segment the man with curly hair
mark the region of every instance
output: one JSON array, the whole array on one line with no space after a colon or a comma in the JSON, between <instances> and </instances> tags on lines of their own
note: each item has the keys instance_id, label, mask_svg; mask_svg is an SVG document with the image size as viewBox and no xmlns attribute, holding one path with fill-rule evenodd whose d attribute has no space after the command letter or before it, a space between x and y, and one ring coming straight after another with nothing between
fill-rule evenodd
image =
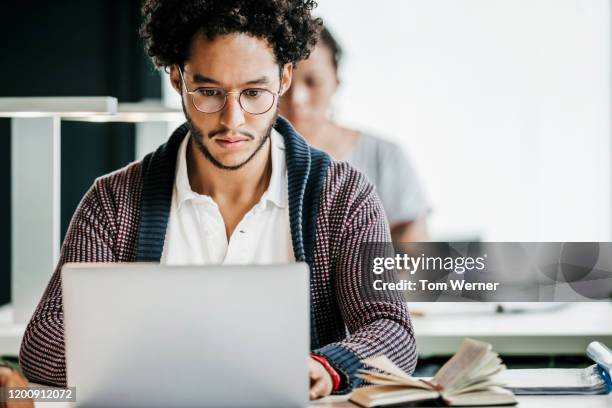
<instances>
[{"instance_id":1,"label":"man with curly hair","mask_svg":"<svg viewBox=\"0 0 612 408\"><path fill-rule=\"evenodd\" d=\"M181 96L186 123L176 129L167 142L142 160L96 180L75 213L62 248L59 264L25 333L21 351L22 368L29 379L43 384L65 385L64 338L60 268L65 262L122 262L145 261L169 264L272 263L307 262L310 267L311 319L310 395L312 399L348 391L361 383L356 375L364 358L384 354L410 373L416 364L414 333L406 306L400 295L379 301L363 298L360 247L364 242L390 242L389 230L381 203L370 183L349 165L332 161L326 154L310 147L285 119L278 116L279 97L289 89L295 64L308 56L317 39L321 23L310 14L316 3L308 0L147 0L143 6L144 22L140 30L153 63L169 72L173 87Z\"/></svg>"}]
</instances>

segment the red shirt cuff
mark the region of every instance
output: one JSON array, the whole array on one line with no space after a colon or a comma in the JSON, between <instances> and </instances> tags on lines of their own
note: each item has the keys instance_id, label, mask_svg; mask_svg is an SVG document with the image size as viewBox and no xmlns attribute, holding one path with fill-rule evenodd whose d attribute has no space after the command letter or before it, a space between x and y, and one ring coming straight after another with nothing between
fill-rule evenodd
<instances>
[{"instance_id":1,"label":"red shirt cuff","mask_svg":"<svg viewBox=\"0 0 612 408\"><path fill-rule=\"evenodd\" d=\"M333 387L332 388L332 392L338 391L340 384L340 377L336 370L334 369L324 357L316 355L311 355L311 358L320 363L330 375L332 380Z\"/></svg>"}]
</instances>

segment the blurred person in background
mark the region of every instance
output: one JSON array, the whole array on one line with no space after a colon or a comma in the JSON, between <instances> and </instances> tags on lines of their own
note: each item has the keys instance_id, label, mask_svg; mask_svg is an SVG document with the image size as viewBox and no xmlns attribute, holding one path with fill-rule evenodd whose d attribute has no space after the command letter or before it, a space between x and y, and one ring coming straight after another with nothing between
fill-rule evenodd
<instances>
[{"instance_id":1,"label":"blurred person in background","mask_svg":"<svg viewBox=\"0 0 612 408\"><path fill-rule=\"evenodd\" d=\"M292 86L281 100L281 114L287 118L301 135L313 146L330 154L335 160L346 161L366 175L376 187L387 215L393 240L397 242L410 242L427 240L426 216L430 207L412 164L398 145L370 134L340 126L332 121L329 114L332 100L339 85L338 69L342 54L341 47L328 30L324 28L320 35L319 41L308 59L301 61L294 72Z\"/></svg>"}]
</instances>

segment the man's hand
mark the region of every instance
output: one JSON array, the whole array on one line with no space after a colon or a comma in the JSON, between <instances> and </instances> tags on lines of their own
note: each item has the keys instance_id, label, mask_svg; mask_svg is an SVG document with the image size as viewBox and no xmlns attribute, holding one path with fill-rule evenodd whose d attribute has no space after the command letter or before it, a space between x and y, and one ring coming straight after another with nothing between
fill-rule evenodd
<instances>
[{"instance_id":1,"label":"man's hand","mask_svg":"<svg viewBox=\"0 0 612 408\"><path fill-rule=\"evenodd\" d=\"M0 366L0 388L27 388L28 384L26 380L22 377L15 371L8 367ZM0 408L29 408L33 407L32 401L26 401L22 400L19 402L4 402L0 401Z\"/></svg>"},{"instance_id":2,"label":"man's hand","mask_svg":"<svg viewBox=\"0 0 612 408\"><path fill-rule=\"evenodd\" d=\"M310 399L312 400L325 397L331 394L333 386L332 378L323 365L312 358L309 359L310 394Z\"/></svg>"}]
</instances>

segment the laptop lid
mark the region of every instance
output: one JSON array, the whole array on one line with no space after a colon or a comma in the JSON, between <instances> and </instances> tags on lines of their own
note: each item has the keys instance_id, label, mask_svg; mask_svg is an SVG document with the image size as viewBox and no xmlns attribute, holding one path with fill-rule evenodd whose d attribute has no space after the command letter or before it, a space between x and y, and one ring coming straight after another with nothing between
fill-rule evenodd
<instances>
[{"instance_id":1,"label":"laptop lid","mask_svg":"<svg viewBox=\"0 0 612 408\"><path fill-rule=\"evenodd\" d=\"M306 264L263 266L227 266L173 267L154 264L89 264L66 264L62 270L62 280L68 385L76 387L77 405L83 406L145 406L149 407L186 406L212 406L277 407L305 406L308 402L308 360L310 345L308 268Z\"/></svg>"}]
</instances>

